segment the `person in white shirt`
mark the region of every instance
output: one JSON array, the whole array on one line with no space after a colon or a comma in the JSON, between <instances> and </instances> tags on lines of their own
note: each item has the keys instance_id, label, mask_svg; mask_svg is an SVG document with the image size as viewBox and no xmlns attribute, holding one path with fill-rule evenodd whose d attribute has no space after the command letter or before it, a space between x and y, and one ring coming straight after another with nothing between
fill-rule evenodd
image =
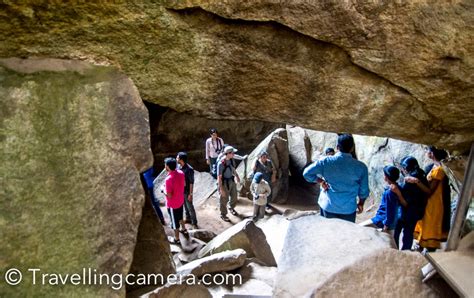
<instances>
[{"instance_id":1,"label":"person in white shirt","mask_svg":"<svg viewBox=\"0 0 474 298\"><path fill-rule=\"evenodd\" d=\"M212 176L216 179L217 177L216 165L217 159L220 153L223 152L224 146L224 142L222 138L218 137L218 133L216 129L212 128L211 130L210 128L210 135L211 137L206 140L205 149L206 158L206 162L210 167L210 172Z\"/></svg>"},{"instance_id":2,"label":"person in white shirt","mask_svg":"<svg viewBox=\"0 0 474 298\"><path fill-rule=\"evenodd\" d=\"M254 176L252 183L250 188L252 193L254 206L253 220L256 221L263 218L265 213L265 207L267 203L267 199L271 192L271 188L268 182L263 179L263 175L261 172L257 172Z\"/></svg>"}]
</instances>

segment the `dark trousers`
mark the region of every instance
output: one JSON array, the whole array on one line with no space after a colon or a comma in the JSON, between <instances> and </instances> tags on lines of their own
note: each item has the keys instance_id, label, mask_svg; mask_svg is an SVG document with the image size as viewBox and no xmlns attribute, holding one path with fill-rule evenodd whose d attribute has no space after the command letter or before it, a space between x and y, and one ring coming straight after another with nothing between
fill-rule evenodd
<instances>
[{"instance_id":1,"label":"dark trousers","mask_svg":"<svg viewBox=\"0 0 474 298\"><path fill-rule=\"evenodd\" d=\"M210 169L210 173L216 180L217 178L217 158L211 158L210 156L209 160L210 158L210 165L209 163Z\"/></svg>"},{"instance_id":2,"label":"dark trousers","mask_svg":"<svg viewBox=\"0 0 474 298\"><path fill-rule=\"evenodd\" d=\"M185 199L184 203L186 218L188 220L190 220L192 225L197 225L197 219L195 210L192 200L191 203L188 199L188 194L185 193Z\"/></svg>"},{"instance_id":3,"label":"dark trousers","mask_svg":"<svg viewBox=\"0 0 474 298\"><path fill-rule=\"evenodd\" d=\"M403 229L402 246L401 250L410 250L412 247L414 238L413 235L417 221L408 219L408 220L400 218L397 223L394 234L394 238L398 249L399 247L399 242L400 234Z\"/></svg>"},{"instance_id":4,"label":"dark trousers","mask_svg":"<svg viewBox=\"0 0 474 298\"><path fill-rule=\"evenodd\" d=\"M341 214L333 213L320 209L320 212L322 216L329 219L332 218L336 218L348 221L355 223L356 216L356 212L355 212L351 214Z\"/></svg>"},{"instance_id":5,"label":"dark trousers","mask_svg":"<svg viewBox=\"0 0 474 298\"><path fill-rule=\"evenodd\" d=\"M159 218L161 223L164 225L165 223L164 217L162 211L161 211L159 202L154 195L153 190L153 188L148 188L149 193L151 198L152 205L155 211L155 212Z\"/></svg>"}]
</instances>

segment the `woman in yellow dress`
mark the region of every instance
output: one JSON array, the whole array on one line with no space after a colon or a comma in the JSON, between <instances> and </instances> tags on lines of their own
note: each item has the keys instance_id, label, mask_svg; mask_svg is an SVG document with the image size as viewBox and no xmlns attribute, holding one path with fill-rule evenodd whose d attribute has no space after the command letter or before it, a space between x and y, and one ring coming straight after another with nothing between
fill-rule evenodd
<instances>
[{"instance_id":1,"label":"woman in yellow dress","mask_svg":"<svg viewBox=\"0 0 474 298\"><path fill-rule=\"evenodd\" d=\"M446 241L448 236L450 219L450 191L448 178L441 165L441 161L448 156L446 151L430 145L427 149L428 156L434 163L427 177L429 183L429 187L420 182L417 178L407 177L405 182L416 183L418 187L428 194L428 198L423 218L418 222L415 228L414 237L418 240L420 247L425 248L429 251L434 251L440 247L440 243Z\"/></svg>"}]
</instances>

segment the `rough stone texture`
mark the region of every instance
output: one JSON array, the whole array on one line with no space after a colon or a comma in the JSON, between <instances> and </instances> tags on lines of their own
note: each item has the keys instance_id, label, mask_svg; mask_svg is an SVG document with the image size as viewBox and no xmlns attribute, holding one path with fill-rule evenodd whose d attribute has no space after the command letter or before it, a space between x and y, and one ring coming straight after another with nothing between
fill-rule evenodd
<instances>
[{"instance_id":1,"label":"rough stone texture","mask_svg":"<svg viewBox=\"0 0 474 298\"><path fill-rule=\"evenodd\" d=\"M0 38L3 42L0 51L0 57L28 57L32 56L74 58L117 66L131 77L145 100L180 111L223 119L249 119L292 124L325 131L345 131L362 134L384 136L465 151L474 139L473 63L473 4L470 0L432 2L426 1L361 1L275 1L271 0L243 1L192 0L184 1L169 0L164 2L146 1L140 3L120 2L101 3L85 2L73 5L57 2L42 5L8 2L1 5Z\"/></svg>"},{"instance_id":2,"label":"rough stone texture","mask_svg":"<svg viewBox=\"0 0 474 298\"><path fill-rule=\"evenodd\" d=\"M239 248L244 249L246 252L248 257L255 257L268 266L276 266L276 263L270 247L267 242L265 235L260 228L258 228L252 220L247 219L238 223L221 233L206 245L199 253L199 257L203 257L221 252L227 250L231 250Z\"/></svg>"},{"instance_id":3,"label":"rough stone texture","mask_svg":"<svg viewBox=\"0 0 474 298\"><path fill-rule=\"evenodd\" d=\"M274 166L277 170L277 181L272 184L272 201L282 203L286 202L288 195L289 179L288 175L289 171L289 155L287 135L287 129L279 128L265 138L249 155L246 161L241 163L237 168L237 171L240 177L246 177L241 180L241 184L240 195L252 198L250 191L252 167L258 157L259 153L263 150L267 151Z\"/></svg>"},{"instance_id":4,"label":"rough stone texture","mask_svg":"<svg viewBox=\"0 0 474 298\"><path fill-rule=\"evenodd\" d=\"M138 230L137 241L134 252L132 265L129 272L136 276L141 273L145 274L154 273L160 273L165 276L176 272L171 254L170 246L167 239L164 229L159 220L151 204L151 198L147 193L141 221ZM141 286L137 285L127 286L127 293ZM158 284L157 286L163 286L163 284Z\"/></svg>"},{"instance_id":5,"label":"rough stone texture","mask_svg":"<svg viewBox=\"0 0 474 298\"><path fill-rule=\"evenodd\" d=\"M280 215L273 215L260 220L256 224L264 233L267 241L271 249L277 263L281 256L284 244L285 239L289 224L289 221L284 217Z\"/></svg>"},{"instance_id":6,"label":"rough stone texture","mask_svg":"<svg viewBox=\"0 0 474 298\"><path fill-rule=\"evenodd\" d=\"M0 140L2 149L0 167L1 186L0 191L0 228L1 232L0 264L2 268L18 268L24 272L29 268L40 268L42 272L59 273L81 273L83 268L92 268L100 272L126 274L130 269L145 197L139 173L151 166L152 156L150 148L147 112L133 83L124 75L109 67L87 66L70 61L50 60L22 61L0 60L0 92L1 102ZM125 286L118 292L106 286L102 287L67 286L61 287L33 286L29 275L24 274L25 280L19 287L1 286L1 296L78 296L124 296Z\"/></svg>"},{"instance_id":7,"label":"rough stone texture","mask_svg":"<svg viewBox=\"0 0 474 298\"><path fill-rule=\"evenodd\" d=\"M282 125L266 122L256 121L214 120L196 116L186 113L179 113L167 108L165 112L155 106L148 104L150 112L151 140L155 161L161 167L164 157L175 156L180 151L186 151L188 154L188 161L195 170L202 171L209 171L209 167L206 163L205 158L205 141L209 136L209 128L216 128L226 144L231 145L238 149L238 154L243 155L251 152L258 144L263 139L274 130Z\"/></svg>"},{"instance_id":8,"label":"rough stone texture","mask_svg":"<svg viewBox=\"0 0 474 298\"><path fill-rule=\"evenodd\" d=\"M360 260L338 272L332 276L324 283L312 291L308 297L334 297L335 292L340 297L386 297L390 296L403 297L450 297L443 295L443 290L434 286L430 286L430 283L423 283L420 270L424 265L428 263L422 255L416 252L399 251L391 249L383 249L365 258Z\"/></svg>"},{"instance_id":9,"label":"rough stone texture","mask_svg":"<svg viewBox=\"0 0 474 298\"><path fill-rule=\"evenodd\" d=\"M209 242L210 241L217 236L216 235L214 232L204 229L197 229L195 230L189 230L189 235L194 238L196 238L205 242Z\"/></svg>"},{"instance_id":10,"label":"rough stone texture","mask_svg":"<svg viewBox=\"0 0 474 298\"><path fill-rule=\"evenodd\" d=\"M309 215L290 221L282 254L278 261L278 272L275 282L274 297L300 297L312 289L317 287L329 279L331 275L381 249L394 247L393 239L388 234L380 232L372 228L362 227L355 224L337 219L328 219L315 215Z\"/></svg>"},{"instance_id":11,"label":"rough stone texture","mask_svg":"<svg viewBox=\"0 0 474 298\"><path fill-rule=\"evenodd\" d=\"M286 128L288 136L288 143L290 159L290 168L292 175L302 175L303 168L312 161L311 156L311 152L312 148L310 140L306 130L300 127L287 125Z\"/></svg>"},{"instance_id":12,"label":"rough stone texture","mask_svg":"<svg viewBox=\"0 0 474 298\"><path fill-rule=\"evenodd\" d=\"M177 274L184 275L188 275L192 274L197 277L200 277L204 275L209 273L224 272L239 268L245 263L246 255L245 250L241 249L237 249L229 251L225 251L208 256L191 262L178 268L177 270Z\"/></svg>"},{"instance_id":13,"label":"rough stone texture","mask_svg":"<svg viewBox=\"0 0 474 298\"><path fill-rule=\"evenodd\" d=\"M212 297L208 289L203 285L187 285L186 283L182 284L174 284L172 285L168 284L153 291L139 297L146 298L159 298L163 297L170 298L180 298L184 297L203 298L210 298Z\"/></svg>"}]
</instances>

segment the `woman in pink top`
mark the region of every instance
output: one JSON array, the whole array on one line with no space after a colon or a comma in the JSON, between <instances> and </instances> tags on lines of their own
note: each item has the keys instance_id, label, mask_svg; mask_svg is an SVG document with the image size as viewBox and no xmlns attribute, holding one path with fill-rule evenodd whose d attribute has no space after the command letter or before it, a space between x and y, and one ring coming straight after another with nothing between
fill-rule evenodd
<instances>
[{"instance_id":1,"label":"woman in pink top","mask_svg":"<svg viewBox=\"0 0 474 298\"><path fill-rule=\"evenodd\" d=\"M165 180L164 188L162 191L166 197L166 205L170 219L172 228L175 234L174 243L176 244L180 244L179 235L180 231L187 236L187 231L184 224L183 219L184 190L185 186L185 177L184 173L180 170L176 169L177 164L175 158L167 158L164 160L165 164L165 170L169 173ZM180 224L181 226L181 230L179 230Z\"/></svg>"}]
</instances>

